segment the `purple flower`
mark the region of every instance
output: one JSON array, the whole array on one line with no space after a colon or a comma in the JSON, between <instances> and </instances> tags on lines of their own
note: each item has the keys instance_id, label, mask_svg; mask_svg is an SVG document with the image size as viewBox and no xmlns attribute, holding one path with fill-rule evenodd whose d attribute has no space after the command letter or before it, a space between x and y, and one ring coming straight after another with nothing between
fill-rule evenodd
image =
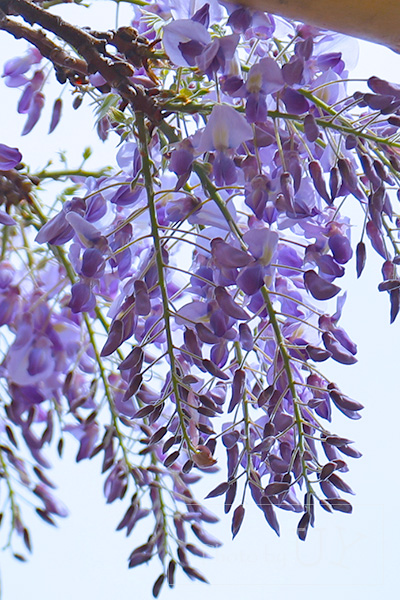
<instances>
[{"instance_id":1,"label":"purple flower","mask_svg":"<svg viewBox=\"0 0 400 600\"><path fill-rule=\"evenodd\" d=\"M34 127L38 121L40 117L45 101L44 95L40 92L35 92L29 104L29 107L26 112L28 113L28 118L22 131L21 135L27 135Z\"/></svg>"},{"instance_id":2,"label":"purple flower","mask_svg":"<svg viewBox=\"0 0 400 600\"><path fill-rule=\"evenodd\" d=\"M44 81L45 76L43 71L36 71L30 82L25 87L21 97L18 103L17 109L18 113L22 114L26 114L30 112L30 107L33 106L35 92L39 91Z\"/></svg>"},{"instance_id":3,"label":"purple flower","mask_svg":"<svg viewBox=\"0 0 400 600\"><path fill-rule=\"evenodd\" d=\"M34 47L31 47L25 55L20 57L16 57L9 60L4 64L3 74L2 77L5 77L5 82L8 87L18 87L27 83L27 79L23 76L31 67L34 64L40 63L42 56L38 50Z\"/></svg>"},{"instance_id":4,"label":"purple flower","mask_svg":"<svg viewBox=\"0 0 400 600\"><path fill-rule=\"evenodd\" d=\"M52 133L57 126L59 122L61 117L62 105L62 100L59 98L57 98L54 103L49 130L49 134Z\"/></svg>"},{"instance_id":5,"label":"purple flower","mask_svg":"<svg viewBox=\"0 0 400 600\"><path fill-rule=\"evenodd\" d=\"M171 154L171 158L169 164L169 170L173 172L179 177L175 189L178 190L184 185L190 176L192 168L192 164L194 159L194 149L192 141L188 138L185 138L182 142L178 144Z\"/></svg>"},{"instance_id":6,"label":"purple flower","mask_svg":"<svg viewBox=\"0 0 400 600\"><path fill-rule=\"evenodd\" d=\"M236 169L233 160L229 155L229 151L237 149L239 145L253 137L253 132L251 127L243 116L232 107L227 105L217 104L213 109L196 150L199 154L207 151L216 150L216 159L214 165L214 175L216 179L217 185L230 184L236 180Z\"/></svg>"},{"instance_id":7,"label":"purple flower","mask_svg":"<svg viewBox=\"0 0 400 600\"><path fill-rule=\"evenodd\" d=\"M22 159L22 155L17 148L13 148L6 145L0 143L0 170L7 171L13 168L20 163Z\"/></svg>"},{"instance_id":8,"label":"purple flower","mask_svg":"<svg viewBox=\"0 0 400 600\"><path fill-rule=\"evenodd\" d=\"M284 87L284 82L282 72L278 64L272 59L268 57L262 59L250 68L245 85L245 90L244 94L247 96L246 111L246 115L249 122L265 121L267 116L267 110L266 99L267 95L274 93L280 90Z\"/></svg>"},{"instance_id":9,"label":"purple flower","mask_svg":"<svg viewBox=\"0 0 400 600\"><path fill-rule=\"evenodd\" d=\"M228 69L229 65L234 56L236 48L240 38L239 34L235 33L234 34L227 36L215 38L203 49L199 53L195 58L195 65L211 79L218 70L221 70L224 74Z\"/></svg>"},{"instance_id":10,"label":"purple flower","mask_svg":"<svg viewBox=\"0 0 400 600\"><path fill-rule=\"evenodd\" d=\"M210 42L211 38L205 26L198 22L190 19L181 19L172 22L165 26L163 32L163 42L165 50L171 61L178 66L195 66L195 59Z\"/></svg>"}]
</instances>

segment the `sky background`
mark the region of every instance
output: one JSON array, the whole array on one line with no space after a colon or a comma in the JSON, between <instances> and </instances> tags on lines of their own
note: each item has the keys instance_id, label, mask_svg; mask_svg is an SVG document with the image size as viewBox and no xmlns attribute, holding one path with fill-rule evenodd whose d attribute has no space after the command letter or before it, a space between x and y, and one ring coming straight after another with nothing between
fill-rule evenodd
<instances>
[{"instance_id":1,"label":"sky background","mask_svg":"<svg viewBox=\"0 0 400 600\"><path fill-rule=\"evenodd\" d=\"M273 597L287 598L294 594L297 600L304 600L323 595L324 600L333 600L340 596L357 600L393 595L398 586L398 542L399 538L397 457L399 445L398 413L400 362L399 321L389 327L389 303L387 295L378 293L381 262L369 247L367 269L358 282L355 278L354 258L348 266L346 280L349 292L341 323L359 347L358 364L351 366L325 363L325 371L347 395L365 404L361 421L350 421L335 411L332 428L341 435L354 440L363 457L357 461L349 459L350 472L344 477L357 494L351 499L354 509L352 516L337 512L331 515L317 507L315 529L310 530L305 544L296 537L297 516L280 511L281 537L277 538L266 522L261 512L248 501L245 521L235 541L231 543L230 518L210 528L210 532L224 542L224 546L215 552L213 560L193 560L193 564L206 575L211 585L193 583L179 572L174 591L164 588L161 597L182 600L225 599L234 600L249 596L264 600ZM43 600L151 598L151 586L161 571L155 559L149 566L127 570L127 556L141 542L146 531L145 524L139 525L130 538L114 531L126 507L120 502L106 507L102 490L104 479L99 476L99 460L75 464L76 447L73 439L62 462L55 457L52 478L58 485L57 494L70 509L70 517L59 521L59 529L53 529L34 517L29 525L35 551L27 564L20 564L6 553L0 555L3 600L22 600L28 597ZM25 117L16 115L15 104L20 92L6 89L0 81L0 142L19 147L34 169L40 167L60 149L71 149L71 166L78 166L83 146L96 146L95 165L107 164L114 159L113 143L101 145L83 110L64 118L53 136L46 137L49 118L43 117L33 134L21 139L15 134L22 129ZM352 75L360 79L375 75L400 83L400 57L389 50L366 42L360 42L359 62ZM24 52L25 44L13 42L9 36L0 32L0 46L4 59ZM217 473L197 494L199 500L222 480ZM86 14L83 8L67 7L76 22ZM222 516L221 500L217 498L206 506ZM97 2L99 22L91 26L101 26L102 2Z\"/></svg>"}]
</instances>

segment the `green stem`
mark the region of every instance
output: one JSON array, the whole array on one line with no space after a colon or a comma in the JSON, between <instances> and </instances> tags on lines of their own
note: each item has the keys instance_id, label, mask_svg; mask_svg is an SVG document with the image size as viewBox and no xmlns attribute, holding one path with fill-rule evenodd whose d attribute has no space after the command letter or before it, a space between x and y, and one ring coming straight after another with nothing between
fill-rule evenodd
<instances>
[{"instance_id":1,"label":"green stem","mask_svg":"<svg viewBox=\"0 0 400 600\"><path fill-rule=\"evenodd\" d=\"M10 477L5 459L3 455L3 452L0 447L0 465L2 469L2 478L4 478L6 482L7 489L11 507L12 520L11 525L9 536L6 544L3 549L9 547L11 543L11 537L14 530L14 527L17 519L19 519L20 511L15 499L15 493L13 489L11 484Z\"/></svg>"},{"instance_id":2,"label":"green stem","mask_svg":"<svg viewBox=\"0 0 400 600\"><path fill-rule=\"evenodd\" d=\"M242 504L244 504L247 485L250 478L251 466L251 456L250 433L250 420L247 395L245 388L244 392L242 405L245 434L246 467L246 481L244 486L242 500ZM235 341L235 350L238 364L240 369L242 367L243 359L240 343Z\"/></svg>"},{"instance_id":3,"label":"green stem","mask_svg":"<svg viewBox=\"0 0 400 600\"><path fill-rule=\"evenodd\" d=\"M37 178L41 180L48 179L57 180L74 176L79 176L87 178L90 177L98 178L103 176L107 174L110 169L108 166L97 171L87 171L79 169L70 169L49 171L45 169L34 174L32 174L29 176Z\"/></svg>"},{"instance_id":4,"label":"green stem","mask_svg":"<svg viewBox=\"0 0 400 600\"><path fill-rule=\"evenodd\" d=\"M270 297L268 289L263 285L262 293L266 306L271 324L274 331L275 337L284 366L288 382L288 387L292 396L294 413L298 434L298 447L300 451L300 457L302 465L302 473L308 489L311 491L307 471L307 466L304 459L304 444L303 421L299 405L299 401L293 376L290 363L290 356L285 344L274 309Z\"/></svg>"},{"instance_id":5,"label":"green stem","mask_svg":"<svg viewBox=\"0 0 400 600\"><path fill-rule=\"evenodd\" d=\"M349 121L343 117L337 112L311 92L304 89L297 90L305 97L311 101L325 112L339 119L342 123L336 124L331 121L327 121L321 118L317 118L316 121L319 126L325 129L333 129L343 133L354 135L354 136L371 141L377 144L383 144L386 146L400 149L400 143L392 142L389 139L369 133L355 130ZM286 115L287 119L294 117L298 120L304 120L300 117L291 115Z\"/></svg>"},{"instance_id":6,"label":"green stem","mask_svg":"<svg viewBox=\"0 0 400 600\"><path fill-rule=\"evenodd\" d=\"M136 114L136 123L138 130L138 143L142 160L142 171L144 178L148 204L151 226L151 230L154 244L159 286L161 295L163 314L163 319L167 341L167 352L170 364L172 385L178 414L183 437L187 445L188 451L196 451L187 432L184 414L182 410L179 389L178 375L176 365L172 332L170 318L169 300L164 273L164 265L162 255L162 246L159 231L151 170L151 161L149 153L148 140L148 133L144 119L144 114L138 111Z\"/></svg>"},{"instance_id":7,"label":"green stem","mask_svg":"<svg viewBox=\"0 0 400 600\"><path fill-rule=\"evenodd\" d=\"M105 395L110 409L114 429L121 449L123 454L127 472L130 472L131 466L127 450L124 444L124 437L120 429L118 420L119 414L115 407L107 377L106 371L103 364L100 354L98 350L94 332L88 317L87 313L82 313L88 333L89 337L100 372L100 377L103 383Z\"/></svg>"}]
</instances>

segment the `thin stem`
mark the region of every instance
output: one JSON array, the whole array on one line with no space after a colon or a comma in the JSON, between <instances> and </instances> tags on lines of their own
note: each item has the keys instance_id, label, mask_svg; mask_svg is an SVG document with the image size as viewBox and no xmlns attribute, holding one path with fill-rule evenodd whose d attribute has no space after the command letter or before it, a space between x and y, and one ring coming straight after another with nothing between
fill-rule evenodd
<instances>
[{"instance_id":1,"label":"thin stem","mask_svg":"<svg viewBox=\"0 0 400 600\"><path fill-rule=\"evenodd\" d=\"M196 451L187 432L184 414L182 409L180 397L178 377L170 318L169 300L164 273L164 264L162 256L162 245L157 217L156 206L151 169L151 162L148 143L148 131L145 124L144 114L138 111L136 114L136 123L138 130L138 143L142 160L142 171L144 178L148 204L151 226L151 230L154 243L155 253L155 258L157 267L159 286L161 295L163 318L165 329L171 373L171 378L182 434L186 443L189 452Z\"/></svg>"}]
</instances>

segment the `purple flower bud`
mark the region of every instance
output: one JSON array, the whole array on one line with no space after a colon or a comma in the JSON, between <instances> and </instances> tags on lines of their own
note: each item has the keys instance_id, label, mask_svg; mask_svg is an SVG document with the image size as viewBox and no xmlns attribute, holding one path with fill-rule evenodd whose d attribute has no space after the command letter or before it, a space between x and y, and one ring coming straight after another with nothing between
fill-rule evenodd
<instances>
[{"instance_id":1,"label":"purple flower bud","mask_svg":"<svg viewBox=\"0 0 400 600\"><path fill-rule=\"evenodd\" d=\"M216 366L211 360L207 359L203 359L202 362L203 367L213 376L223 380L228 380L229 376L223 371Z\"/></svg>"},{"instance_id":2,"label":"purple flower bud","mask_svg":"<svg viewBox=\"0 0 400 600\"><path fill-rule=\"evenodd\" d=\"M346 493L353 494L354 496L354 493L349 485L342 480L336 473L332 473L329 477L329 482L335 486L338 489Z\"/></svg>"},{"instance_id":3,"label":"purple flower bud","mask_svg":"<svg viewBox=\"0 0 400 600\"><path fill-rule=\"evenodd\" d=\"M336 389L330 389L329 392L330 397L339 410L360 411L365 407L362 404L349 398Z\"/></svg>"},{"instance_id":4,"label":"purple flower bud","mask_svg":"<svg viewBox=\"0 0 400 600\"><path fill-rule=\"evenodd\" d=\"M309 523L310 525L310 514L309 512L305 512L301 518L298 524L297 529L297 534L300 540L304 541L306 539Z\"/></svg>"},{"instance_id":5,"label":"purple flower bud","mask_svg":"<svg viewBox=\"0 0 400 600\"><path fill-rule=\"evenodd\" d=\"M203 323L199 323L197 324L196 325L196 331L199 338L202 342L209 344L213 344L218 343L220 338L212 333L212 331L207 328Z\"/></svg>"},{"instance_id":6,"label":"purple flower bud","mask_svg":"<svg viewBox=\"0 0 400 600\"><path fill-rule=\"evenodd\" d=\"M5 212L0 210L0 224L8 226L12 226L17 224L15 220L6 213Z\"/></svg>"},{"instance_id":7,"label":"purple flower bud","mask_svg":"<svg viewBox=\"0 0 400 600\"><path fill-rule=\"evenodd\" d=\"M363 95L363 99L367 106L373 110L384 110L392 103L393 97L392 95L382 94L373 94L367 93Z\"/></svg>"},{"instance_id":8,"label":"purple flower bud","mask_svg":"<svg viewBox=\"0 0 400 600\"><path fill-rule=\"evenodd\" d=\"M314 44L312 35L304 40L300 40L296 43L295 47L295 51L296 55L300 56L306 61L311 58L313 52Z\"/></svg>"},{"instance_id":9,"label":"purple flower bud","mask_svg":"<svg viewBox=\"0 0 400 600\"><path fill-rule=\"evenodd\" d=\"M143 379L142 373L136 373L131 380L127 389L122 399L122 403L126 403L132 396L136 394L141 386ZM135 417L141 418L148 415L153 411L153 407L149 408L151 409L144 414L135 413ZM144 399L144 395L142 395L141 398L142 402ZM136 367L134 370L136 371Z\"/></svg>"},{"instance_id":10,"label":"purple flower bud","mask_svg":"<svg viewBox=\"0 0 400 600\"><path fill-rule=\"evenodd\" d=\"M16 310L18 306L18 296L15 294L14 298L11 294L8 298L5 298L0 301L0 326L6 324L11 324L13 320Z\"/></svg>"},{"instance_id":11,"label":"purple flower bud","mask_svg":"<svg viewBox=\"0 0 400 600\"><path fill-rule=\"evenodd\" d=\"M291 212L295 212L294 205L294 192L293 179L290 173L286 172L283 172L280 177L280 182L282 193L286 201L286 205L287 209Z\"/></svg>"},{"instance_id":12,"label":"purple flower bud","mask_svg":"<svg viewBox=\"0 0 400 600\"><path fill-rule=\"evenodd\" d=\"M225 482L224 482L220 484L215 488L205 497L206 499L211 498L213 498L219 496L223 494L229 489L230 485L229 483Z\"/></svg>"},{"instance_id":13,"label":"purple flower bud","mask_svg":"<svg viewBox=\"0 0 400 600\"><path fill-rule=\"evenodd\" d=\"M225 340L217 344L213 345L210 354L210 358L220 369L225 365L227 361L229 356L229 351Z\"/></svg>"},{"instance_id":14,"label":"purple flower bud","mask_svg":"<svg viewBox=\"0 0 400 600\"><path fill-rule=\"evenodd\" d=\"M347 150L351 150L357 146L358 142L357 136L350 134L346 136L345 143L345 147Z\"/></svg>"},{"instance_id":15,"label":"purple flower bud","mask_svg":"<svg viewBox=\"0 0 400 600\"><path fill-rule=\"evenodd\" d=\"M340 264L346 264L351 258L353 253L349 239L341 234L337 233L330 237L328 241L329 246L336 261Z\"/></svg>"},{"instance_id":16,"label":"purple flower bud","mask_svg":"<svg viewBox=\"0 0 400 600\"><path fill-rule=\"evenodd\" d=\"M290 484L283 482L273 482L266 486L263 493L267 497L279 494L288 491Z\"/></svg>"},{"instance_id":17,"label":"purple flower bud","mask_svg":"<svg viewBox=\"0 0 400 600\"><path fill-rule=\"evenodd\" d=\"M135 300L135 311L137 315L146 316L151 313L151 306L150 299L147 286L145 282L141 280L137 280L134 282Z\"/></svg>"},{"instance_id":18,"label":"purple flower bud","mask_svg":"<svg viewBox=\"0 0 400 600\"><path fill-rule=\"evenodd\" d=\"M208 29L210 22L210 16L209 11L210 5L207 3L197 10L193 16L192 15L191 20L201 23L206 29Z\"/></svg>"},{"instance_id":19,"label":"purple flower bud","mask_svg":"<svg viewBox=\"0 0 400 600\"><path fill-rule=\"evenodd\" d=\"M309 169L311 177L312 177L315 188L318 193L328 204L333 203L327 191L322 169L319 162L315 160L309 162Z\"/></svg>"},{"instance_id":20,"label":"purple flower bud","mask_svg":"<svg viewBox=\"0 0 400 600\"><path fill-rule=\"evenodd\" d=\"M365 174L368 178L372 184L375 189L380 187L383 184L380 178L377 174L375 168L374 170L373 162L370 157L366 154L360 153L359 157Z\"/></svg>"},{"instance_id":21,"label":"purple flower bud","mask_svg":"<svg viewBox=\"0 0 400 600\"><path fill-rule=\"evenodd\" d=\"M400 99L400 85L390 83L375 76L371 76L368 81L368 86L374 93L379 94L389 95L395 97L396 99Z\"/></svg>"},{"instance_id":22,"label":"purple flower bud","mask_svg":"<svg viewBox=\"0 0 400 600\"><path fill-rule=\"evenodd\" d=\"M346 365L355 364L357 361L353 354L346 349L330 332L323 332L322 337L323 341L326 348L332 354L332 358L338 362Z\"/></svg>"},{"instance_id":23,"label":"purple flower bud","mask_svg":"<svg viewBox=\"0 0 400 600\"><path fill-rule=\"evenodd\" d=\"M108 356L114 352L121 344L124 337L123 324L121 320L117 319L113 321L113 322L110 328L107 340L103 347L101 352L101 356Z\"/></svg>"},{"instance_id":24,"label":"purple flower bud","mask_svg":"<svg viewBox=\"0 0 400 600\"><path fill-rule=\"evenodd\" d=\"M250 26L252 21L252 14L250 9L245 7L241 7L236 9L230 14L227 24L236 32L241 33L245 33Z\"/></svg>"},{"instance_id":25,"label":"purple flower bud","mask_svg":"<svg viewBox=\"0 0 400 600\"><path fill-rule=\"evenodd\" d=\"M248 320L250 317L246 311L237 304L235 302L230 294L223 287L219 286L215 288L214 294L218 304L225 314L235 319L242 320Z\"/></svg>"},{"instance_id":26,"label":"purple flower bud","mask_svg":"<svg viewBox=\"0 0 400 600\"><path fill-rule=\"evenodd\" d=\"M340 174L338 167L334 166L331 170L330 173L330 179L329 184L330 182L331 199L331 203L337 197L341 183L341 179Z\"/></svg>"},{"instance_id":27,"label":"purple flower bud","mask_svg":"<svg viewBox=\"0 0 400 600\"><path fill-rule=\"evenodd\" d=\"M357 277L359 278L365 266L366 260L366 248L364 242L360 242L357 244L356 251L356 267Z\"/></svg>"},{"instance_id":28,"label":"purple flower bud","mask_svg":"<svg viewBox=\"0 0 400 600\"><path fill-rule=\"evenodd\" d=\"M81 273L84 277L93 278L97 278L101 277L104 272L105 265L103 256L101 252L96 248L88 248L84 251L82 260Z\"/></svg>"},{"instance_id":29,"label":"purple flower bud","mask_svg":"<svg viewBox=\"0 0 400 600\"><path fill-rule=\"evenodd\" d=\"M208 546L216 548L221 547L222 543L203 529L198 525L195 522L191 527L191 528L196 537L204 544Z\"/></svg>"},{"instance_id":30,"label":"purple flower bud","mask_svg":"<svg viewBox=\"0 0 400 600\"><path fill-rule=\"evenodd\" d=\"M264 175L257 175L251 180L250 187L246 186L245 191L245 202L254 213L256 217L260 220L262 219L265 207L268 200L270 185L268 178Z\"/></svg>"},{"instance_id":31,"label":"purple flower bud","mask_svg":"<svg viewBox=\"0 0 400 600\"><path fill-rule=\"evenodd\" d=\"M321 362L326 360L333 355L328 350L310 345L307 345L306 350L308 355L310 359L316 362Z\"/></svg>"},{"instance_id":32,"label":"purple flower bud","mask_svg":"<svg viewBox=\"0 0 400 600\"><path fill-rule=\"evenodd\" d=\"M292 56L289 61L283 65L282 70L283 79L288 86L292 86L296 84L300 84L303 78L304 62L302 58L297 56Z\"/></svg>"},{"instance_id":33,"label":"purple flower bud","mask_svg":"<svg viewBox=\"0 0 400 600\"><path fill-rule=\"evenodd\" d=\"M44 338L41 338L37 343L31 350L29 354L28 361L28 373L33 376L39 373L43 373L48 367L49 361L51 361L51 352L48 341Z\"/></svg>"},{"instance_id":34,"label":"purple flower bud","mask_svg":"<svg viewBox=\"0 0 400 600\"><path fill-rule=\"evenodd\" d=\"M232 388L232 395L228 409L228 413L232 412L239 403L243 398L244 393L245 389L245 371L242 369L237 369L234 374Z\"/></svg>"},{"instance_id":35,"label":"purple flower bud","mask_svg":"<svg viewBox=\"0 0 400 600\"><path fill-rule=\"evenodd\" d=\"M282 93L281 98L285 105L288 113L299 115L303 114L309 111L309 103L305 97L299 92L287 86Z\"/></svg>"},{"instance_id":36,"label":"purple flower bud","mask_svg":"<svg viewBox=\"0 0 400 600\"><path fill-rule=\"evenodd\" d=\"M343 182L351 193L359 200L363 200L365 197L363 192L358 185L358 181L356 173L353 165L350 160L341 157L338 161L338 166Z\"/></svg>"},{"instance_id":37,"label":"purple flower bud","mask_svg":"<svg viewBox=\"0 0 400 600\"><path fill-rule=\"evenodd\" d=\"M264 268L259 261L254 261L254 263L250 264L242 269L237 277L236 282L240 289L247 295L251 296L257 293L261 288L264 284Z\"/></svg>"},{"instance_id":38,"label":"purple flower bud","mask_svg":"<svg viewBox=\"0 0 400 600\"><path fill-rule=\"evenodd\" d=\"M216 238L211 241L211 251L213 259L218 266L232 268L241 267L245 266L253 261L252 257L245 252L225 242L220 238Z\"/></svg>"},{"instance_id":39,"label":"purple flower bud","mask_svg":"<svg viewBox=\"0 0 400 600\"><path fill-rule=\"evenodd\" d=\"M101 141L103 141L107 140L109 131L110 131L111 127L111 123L109 118L107 115L98 120L96 127L97 134Z\"/></svg>"},{"instance_id":40,"label":"purple flower bud","mask_svg":"<svg viewBox=\"0 0 400 600\"><path fill-rule=\"evenodd\" d=\"M397 288L390 291L390 302L391 306L390 315L390 323L394 322L399 312L400 306L400 289L398 288Z\"/></svg>"},{"instance_id":41,"label":"purple flower bud","mask_svg":"<svg viewBox=\"0 0 400 600\"><path fill-rule=\"evenodd\" d=\"M179 145L171 154L171 158L169 164L169 170L175 173L179 179L179 188L186 182L182 177L186 176L186 180L189 176L194 158L194 148L190 139L184 139Z\"/></svg>"},{"instance_id":42,"label":"purple flower bud","mask_svg":"<svg viewBox=\"0 0 400 600\"><path fill-rule=\"evenodd\" d=\"M280 529L279 525L273 506L271 502L265 495L261 496L259 506L263 512L266 519L271 528L275 531L278 536L280 535Z\"/></svg>"},{"instance_id":43,"label":"purple flower bud","mask_svg":"<svg viewBox=\"0 0 400 600\"><path fill-rule=\"evenodd\" d=\"M43 502L47 511L53 514L55 514L61 517L65 517L68 515L68 511L64 505L59 501L54 498L50 493L47 487L43 484L38 484L33 491Z\"/></svg>"},{"instance_id":44,"label":"purple flower bud","mask_svg":"<svg viewBox=\"0 0 400 600\"><path fill-rule=\"evenodd\" d=\"M254 341L253 340L253 336L249 327L246 323L241 323L239 326L239 335L240 343L242 347L245 351L251 351L253 348Z\"/></svg>"},{"instance_id":45,"label":"purple flower bud","mask_svg":"<svg viewBox=\"0 0 400 600\"><path fill-rule=\"evenodd\" d=\"M54 103L49 130L49 134L51 134L55 129L60 121L62 108L62 102L61 98L57 98Z\"/></svg>"},{"instance_id":46,"label":"purple flower bud","mask_svg":"<svg viewBox=\"0 0 400 600\"><path fill-rule=\"evenodd\" d=\"M91 311L95 307L96 303L96 299L89 286L82 282L76 282L71 288L71 299L68 305L73 313L86 312Z\"/></svg>"},{"instance_id":47,"label":"purple flower bud","mask_svg":"<svg viewBox=\"0 0 400 600\"><path fill-rule=\"evenodd\" d=\"M385 259L387 258L387 254L382 234L380 230L374 222L375 221L369 220L366 226L366 231L369 238L374 249Z\"/></svg>"},{"instance_id":48,"label":"purple flower bud","mask_svg":"<svg viewBox=\"0 0 400 600\"><path fill-rule=\"evenodd\" d=\"M31 85L27 85L24 90L21 96L17 106L17 112L20 114L26 114L29 112L29 108L31 104L34 92L34 90L32 86Z\"/></svg>"},{"instance_id":49,"label":"purple flower bud","mask_svg":"<svg viewBox=\"0 0 400 600\"><path fill-rule=\"evenodd\" d=\"M318 139L320 132L319 128L313 115L310 113L304 117L304 130L307 140L311 142L315 142ZM310 166L310 172L311 170L311 164Z\"/></svg>"},{"instance_id":50,"label":"purple flower bud","mask_svg":"<svg viewBox=\"0 0 400 600\"><path fill-rule=\"evenodd\" d=\"M44 95L40 92L35 92L30 103L29 107L28 118L21 134L22 136L27 135L31 131L38 121L40 117L45 101Z\"/></svg>"},{"instance_id":51,"label":"purple flower bud","mask_svg":"<svg viewBox=\"0 0 400 600\"><path fill-rule=\"evenodd\" d=\"M338 510L338 511L350 514L352 511L352 505L347 501L341 498L328 498L327 501L332 507L334 510Z\"/></svg>"},{"instance_id":52,"label":"purple flower bud","mask_svg":"<svg viewBox=\"0 0 400 600\"><path fill-rule=\"evenodd\" d=\"M132 349L132 350L124 360L120 364L118 368L120 370L130 370L134 369L136 371L140 370L144 357L144 353L141 347L137 346Z\"/></svg>"},{"instance_id":53,"label":"purple flower bud","mask_svg":"<svg viewBox=\"0 0 400 600\"><path fill-rule=\"evenodd\" d=\"M304 282L306 287L313 297L319 300L326 300L332 298L340 292L340 288L319 276L316 272L312 270L308 270L304 275Z\"/></svg>"}]
</instances>

